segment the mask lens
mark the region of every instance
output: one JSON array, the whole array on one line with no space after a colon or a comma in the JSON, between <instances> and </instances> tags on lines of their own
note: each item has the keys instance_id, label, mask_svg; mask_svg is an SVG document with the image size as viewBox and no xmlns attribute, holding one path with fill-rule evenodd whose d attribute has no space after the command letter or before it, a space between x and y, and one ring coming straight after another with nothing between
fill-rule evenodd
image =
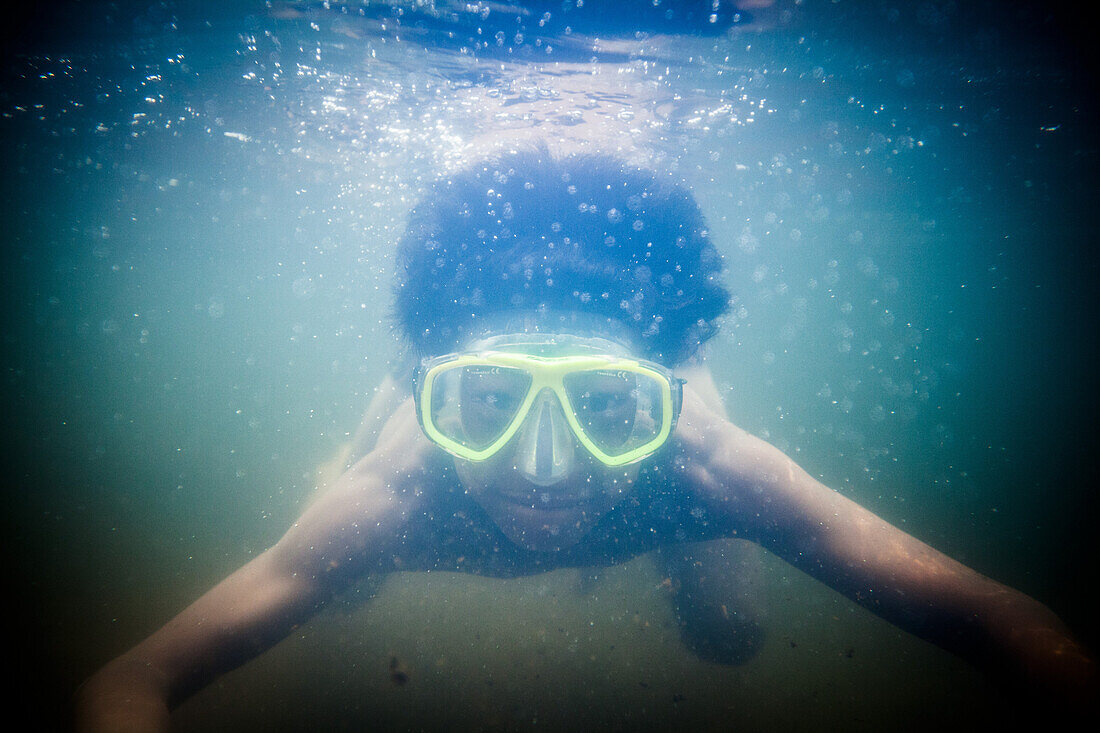
<instances>
[{"instance_id":1,"label":"mask lens","mask_svg":"<svg viewBox=\"0 0 1100 733\"><path fill-rule=\"evenodd\" d=\"M589 370L565 375L564 386L572 408L587 437L604 452L610 455L622 455L653 440L660 433L664 418L661 383L654 377L628 370Z\"/></svg>"},{"instance_id":2,"label":"mask lens","mask_svg":"<svg viewBox=\"0 0 1100 733\"><path fill-rule=\"evenodd\" d=\"M431 419L437 430L448 438L474 450L482 450L490 445L504 433L516 415L530 387L532 377L523 370L499 366L472 365L452 368L437 374L432 385L431 405Z\"/></svg>"}]
</instances>

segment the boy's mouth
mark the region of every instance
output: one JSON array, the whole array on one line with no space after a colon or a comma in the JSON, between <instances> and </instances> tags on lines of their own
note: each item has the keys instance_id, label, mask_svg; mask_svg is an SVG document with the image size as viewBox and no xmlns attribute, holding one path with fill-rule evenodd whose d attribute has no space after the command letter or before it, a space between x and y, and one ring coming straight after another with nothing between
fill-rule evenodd
<instances>
[{"instance_id":1,"label":"boy's mouth","mask_svg":"<svg viewBox=\"0 0 1100 733\"><path fill-rule=\"evenodd\" d=\"M592 497L588 492L579 493L551 488L534 486L526 490L501 490L496 493L504 502L529 509L550 511L571 509L591 503Z\"/></svg>"}]
</instances>

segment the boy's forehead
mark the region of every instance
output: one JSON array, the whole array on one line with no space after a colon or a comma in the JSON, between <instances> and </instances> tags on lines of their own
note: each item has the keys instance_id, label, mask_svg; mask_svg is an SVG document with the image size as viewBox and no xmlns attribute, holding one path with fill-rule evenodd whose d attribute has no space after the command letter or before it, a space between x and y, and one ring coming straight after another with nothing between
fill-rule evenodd
<instances>
[{"instance_id":1,"label":"boy's forehead","mask_svg":"<svg viewBox=\"0 0 1100 733\"><path fill-rule=\"evenodd\" d=\"M516 332L489 336L471 341L461 349L465 352L500 351L548 357L560 356L605 355L631 358L639 356L626 345L612 339L573 333L558 333L554 334L540 333Z\"/></svg>"},{"instance_id":2,"label":"boy's forehead","mask_svg":"<svg viewBox=\"0 0 1100 733\"><path fill-rule=\"evenodd\" d=\"M528 348L566 352L611 354L625 356L638 356L641 352L636 336L628 327L617 320L586 312L537 310L504 312L482 317L477 324L462 335L457 345L461 351L496 349L509 349L524 350Z\"/></svg>"}]
</instances>

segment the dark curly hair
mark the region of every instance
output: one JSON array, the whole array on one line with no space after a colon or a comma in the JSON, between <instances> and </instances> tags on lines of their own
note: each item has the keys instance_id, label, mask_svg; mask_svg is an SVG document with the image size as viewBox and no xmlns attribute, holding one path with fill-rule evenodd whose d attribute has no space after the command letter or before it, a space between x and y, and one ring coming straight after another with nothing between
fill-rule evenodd
<instances>
[{"instance_id":1,"label":"dark curly hair","mask_svg":"<svg viewBox=\"0 0 1100 733\"><path fill-rule=\"evenodd\" d=\"M476 331L479 318L506 311L547 309L584 312L620 321L634 333L646 357L672 366L689 357L716 332L716 321L728 308L730 294L720 281L721 259L709 239L703 215L690 192L663 175L632 167L610 156L579 154L558 158L543 148L503 154L438 181L412 212L399 246L394 321L407 342L421 357L453 350L463 337Z\"/></svg>"}]
</instances>

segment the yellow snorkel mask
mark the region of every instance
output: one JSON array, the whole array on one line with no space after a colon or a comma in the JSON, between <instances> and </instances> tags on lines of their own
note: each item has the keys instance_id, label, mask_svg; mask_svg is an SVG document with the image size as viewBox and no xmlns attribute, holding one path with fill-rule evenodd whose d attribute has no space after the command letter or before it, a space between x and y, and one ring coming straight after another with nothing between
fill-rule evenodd
<instances>
[{"instance_id":1,"label":"yellow snorkel mask","mask_svg":"<svg viewBox=\"0 0 1100 733\"><path fill-rule=\"evenodd\" d=\"M551 483L559 478L574 440L599 462L612 468L640 461L660 448L670 437L680 410L683 381L659 364L621 355L622 347L602 338L588 338L565 334L522 333L495 337L478 343L472 350L425 360L416 374L414 389L418 417L425 434L443 449L462 460L478 462L496 455L519 434L519 462L532 464L526 472L538 483Z\"/></svg>"}]
</instances>

